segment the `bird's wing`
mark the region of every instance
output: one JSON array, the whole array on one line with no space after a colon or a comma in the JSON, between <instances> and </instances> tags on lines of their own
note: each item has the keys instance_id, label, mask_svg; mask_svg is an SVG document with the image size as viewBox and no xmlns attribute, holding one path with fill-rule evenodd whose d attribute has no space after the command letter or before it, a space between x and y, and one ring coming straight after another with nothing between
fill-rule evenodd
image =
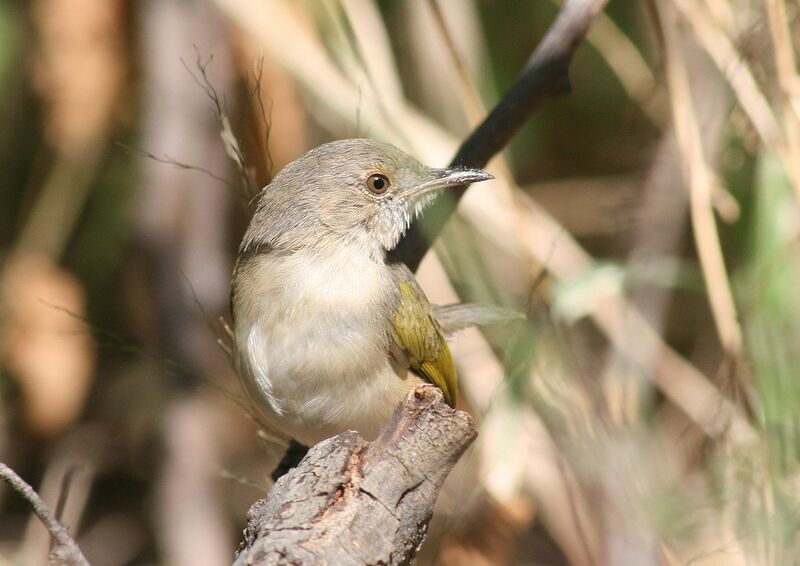
<instances>
[{"instance_id":1,"label":"bird's wing","mask_svg":"<svg viewBox=\"0 0 800 566\"><path fill-rule=\"evenodd\" d=\"M455 406L457 398L457 375L451 354L440 325L432 314L430 304L422 291L413 279L401 279L398 284L399 298L394 315L393 326L393 338L398 346L407 354L410 367L442 390L446 401L451 406Z\"/></svg>"}]
</instances>

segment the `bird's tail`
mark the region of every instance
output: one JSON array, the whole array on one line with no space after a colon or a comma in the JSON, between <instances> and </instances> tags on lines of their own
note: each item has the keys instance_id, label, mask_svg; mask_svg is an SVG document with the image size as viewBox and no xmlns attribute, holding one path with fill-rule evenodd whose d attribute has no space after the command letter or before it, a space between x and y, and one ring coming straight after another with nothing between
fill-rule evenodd
<instances>
[{"instance_id":1,"label":"bird's tail","mask_svg":"<svg viewBox=\"0 0 800 566\"><path fill-rule=\"evenodd\" d=\"M525 315L512 309L479 303L460 303L447 305L433 305L433 313L440 324L445 334L448 339L460 331L473 326L482 326L508 323L525 319Z\"/></svg>"}]
</instances>

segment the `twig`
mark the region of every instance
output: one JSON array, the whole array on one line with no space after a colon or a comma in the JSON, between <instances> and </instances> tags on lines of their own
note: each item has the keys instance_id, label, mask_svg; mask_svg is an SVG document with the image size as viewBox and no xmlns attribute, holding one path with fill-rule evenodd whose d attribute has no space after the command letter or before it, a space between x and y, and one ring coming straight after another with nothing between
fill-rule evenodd
<instances>
[{"instance_id":1,"label":"twig","mask_svg":"<svg viewBox=\"0 0 800 566\"><path fill-rule=\"evenodd\" d=\"M132 354L163 365L164 369L171 374L178 375L182 374L189 375L211 390L220 393L226 398L244 410L252 418L254 413L251 403L245 398L208 378L198 375L187 365L170 357L151 353L142 348L134 346L124 337L94 324L87 318L64 307L44 300L39 300L42 304L62 312L68 316L82 323L93 338L96 346L100 348L109 348L118 353ZM219 337L217 342L226 353L232 353L229 346ZM232 331L224 320L220 319L223 324L223 328L228 337L232 337ZM212 331L216 332L213 322L208 320L207 314L203 313L205 319ZM254 417L254 421L261 426L268 428L258 419ZM104 337L106 341L99 340Z\"/></svg>"},{"instance_id":2,"label":"twig","mask_svg":"<svg viewBox=\"0 0 800 566\"><path fill-rule=\"evenodd\" d=\"M182 65L192 78L195 83L200 87L211 101L213 105L212 109L217 119L220 120L227 115L227 100L224 95L220 97L216 89L213 85L208 77L208 67L213 63L214 57L212 53L207 60L203 60L198 47L194 44L195 58L195 65L200 74L199 78L182 57L180 60Z\"/></svg>"},{"instance_id":3,"label":"twig","mask_svg":"<svg viewBox=\"0 0 800 566\"><path fill-rule=\"evenodd\" d=\"M52 538L56 543L50 554L50 563L55 564L65 564L79 566L89 566L88 562L82 553L66 527L57 520L35 490L4 463L0 463L0 477L5 481L30 504L33 511L47 529Z\"/></svg>"},{"instance_id":4,"label":"twig","mask_svg":"<svg viewBox=\"0 0 800 566\"><path fill-rule=\"evenodd\" d=\"M161 157L143 149L132 147L122 143L116 143L117 146L131 154L136 155L150 159L159 163L170 165L182 170L188 170L200 172L232 189L237 190L236 186L223 177L204 167L183 162L166 154Z\"/></svg>"},{"instance_id":5,"label":"twig","mask_svg":"<svg viewBox=\"0 0 800 566\"><path fill-rule=\"evenodd\" d=\"M270 150L270 138L272 127L272 123L267 114L271 115L272 105L270 102L270 108L268 113L263 100L262 85L263 77L264 59L262 54L258 59L251 74L251 79L253 84L250 95L250 99L255 99L260 116L263 130L264 158L267 171L268 183L274 175L274 162Z\"/></svg>"},{"instance_id":6,"label":"twig","mask_svg":"<svg viewBox=\"0 0 800 566\"><path fill-rule=\"evenodd\" d=\"M544 38L532 55L522 73L487 117L462 144L451 162L451 166L472 167L483 167L492 157L503 149L544 99L569 91L568 69L575 51L585 36L590 24L606 4L608 0L568 0ZM395 254L414 271L454 210L458 201L464 194L466 186L447 192L453 198L440 198L426 211L424 231L417 221L395 249Z\"/></svg>"},{"instance_id":7,"label":"twig","mask_svg":"<svg viewBox=\"0 0 800 566\"><path fill-rule=\"evenodd\" d=\"M195 63L199 76L194 72L185 61L181 59L182 64L194 81L203 91L212 104L212 109L220 129L220 135L227 155L234 163L239 174L243 190L246 197L257 194L258 190L250 173L247 169L245 157L237 138L232 129L227 110L227 99L224 94L220 96L208 75L208 68L213 61L213 54L209 56L207 60L203 60L198 47L194 46L196 55Z\"/></svg>"}]
</instances>

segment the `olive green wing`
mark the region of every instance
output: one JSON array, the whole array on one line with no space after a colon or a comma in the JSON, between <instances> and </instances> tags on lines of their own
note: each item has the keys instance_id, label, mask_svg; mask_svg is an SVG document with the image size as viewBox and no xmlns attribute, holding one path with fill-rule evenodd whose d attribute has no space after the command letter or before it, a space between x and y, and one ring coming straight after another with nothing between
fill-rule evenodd
<instances>
[{"instance_id":1,"label":"olive green wing","mask_svg":"<svg viewBox=\"0 0 800 566\"><path fill-rule=\"evenodd\" d=\"M393 337L396 343L408 356L409 366L427 380L441 389L449 406L455 406L457 398L457 376L455 366L441 327L432 314L431 306L421 289L412 281L402 279L399 283L399 298L394 315L393 326Z\"/></svg>"}]
</instances>

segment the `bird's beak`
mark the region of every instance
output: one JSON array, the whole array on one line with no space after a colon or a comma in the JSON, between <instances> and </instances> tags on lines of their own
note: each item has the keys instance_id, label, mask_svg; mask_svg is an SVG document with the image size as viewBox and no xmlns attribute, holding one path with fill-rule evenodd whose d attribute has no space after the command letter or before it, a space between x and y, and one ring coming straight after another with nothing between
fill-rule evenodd
<instances>
[{"instance_id":1,"label":"bird's beak","mask_svg":"<svg viewBox=\"0 0 800 566\"><path fill-rule=\"evenodd\" d=\"M472 169L444 168L442 169L431 169L429 179L404 191L403 196L411 197L415 200L431 192L446 188L462 186L478 182L494 179L493 175L481 169Z\"/></svg>"}]
</instances>

